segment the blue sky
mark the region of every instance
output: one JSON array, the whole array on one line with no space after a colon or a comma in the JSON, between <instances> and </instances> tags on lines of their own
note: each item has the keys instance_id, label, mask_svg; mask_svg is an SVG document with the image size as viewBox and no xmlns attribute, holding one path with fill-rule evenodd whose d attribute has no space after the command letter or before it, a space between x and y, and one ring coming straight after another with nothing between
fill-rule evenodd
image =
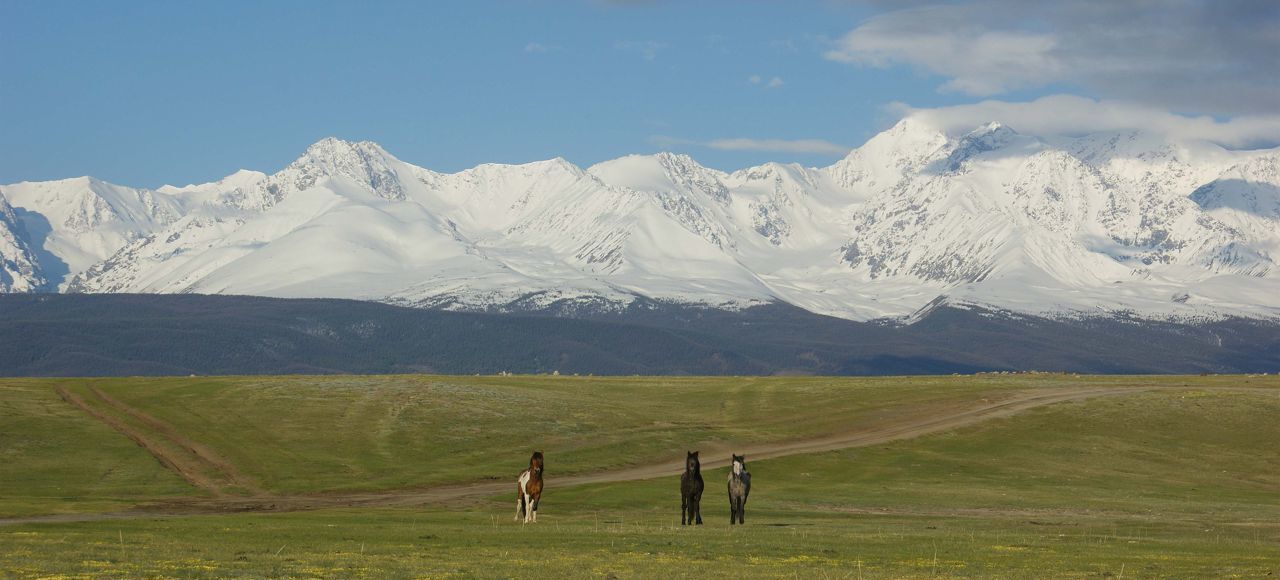
<instances>
[{"instance_id":1,"label":"blue sky","mask_svg":"<svg viewBox=\"0 0 1280 580\"><path fill-rule=\"evenodd\" d=\"M1259 46L1228 47L1199 73L1138 63L1165 76L1136 83L1123 71L1105 78L1091 70L1089 48L1064 45L1071 28L1092 25L1079 13L1025 14L987 24L1001 0L950 3L930 13L928 5L873 2L376 2L87 2L0 0L0 183L90 175L136 187L209 181L241 168L276 171L321 137L376 141L404 160L436 170L454 171L485 162L523 162L561 156L582 166L622 155L668 149L687 153L713 168L734 169L769 160L827 165L897 119L901 103L920 108L946 107L991 99L1018 103L1062 93L1230 121L1233 116L1274 114L1265 90L1251 100L1199 92L1171 101L1159 83L1218 70L1219 63L1255 74L1268 63L1234 57ZM990 50L1040 58L1006 61ZM1263 22L1273 16L1264 4L1242 2L1263 12ZM1257 19L1258 13L1244 11L1228 19ZM915 34L929 41L894 44ZM989 50L964 55L974 44Z\"/></svg>"}]
</instances>

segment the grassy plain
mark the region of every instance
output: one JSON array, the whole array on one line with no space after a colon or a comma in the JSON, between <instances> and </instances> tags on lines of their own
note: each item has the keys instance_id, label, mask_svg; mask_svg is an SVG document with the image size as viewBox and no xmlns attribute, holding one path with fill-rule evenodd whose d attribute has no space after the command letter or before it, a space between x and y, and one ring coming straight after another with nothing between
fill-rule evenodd
<instances>
[{"instance_id":1,"label":"grassy plain","mask_svg":"<svg viewBox=\"0 0 1280 580\"><path fill-rule=\"evenodd\" d=\"M1077 377L1056 375L870 379L797 378L393 377L290 377L191 379L8 380L0 384L0 515L110 511L134 504L180 505L181 497L331 495L371 490L381 493L514 478L534 446L548 453L548 481L539 525L512 524L513 501L506 492L422 505L262 513L198 513L146 508L125 518L0 524L0 569L17 576L221 576L516 577L541 575L625 577L728 575L867 578L890 577L1266 577L1280 572L1280 380L1275 377ZM704 458L745 445L800 440L945 416L978 401L999 401L1020 393L1097 387L1133 389L1123 394L1061 402L922 436L747 463L755 478L745 527L728 527L723 469L708 469L702 528L679 527L678 476L557 488L556 477L625 469L701 447ZM237 481L208 477L209 489L189 484L129 439L58 396L58 386L173 449L162 427L229 464ZM96 395L93 388L138 415L128 415Z\"/></svg>"}]
</instances>

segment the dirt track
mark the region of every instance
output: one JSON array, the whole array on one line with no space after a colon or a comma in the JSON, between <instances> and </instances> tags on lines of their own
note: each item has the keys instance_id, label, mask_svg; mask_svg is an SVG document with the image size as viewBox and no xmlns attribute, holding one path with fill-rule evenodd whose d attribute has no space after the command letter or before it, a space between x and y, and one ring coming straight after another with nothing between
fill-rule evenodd
<instances>
[{"instance_id":1,"label":"dirt track","mask_svg":"<svg viewBox=\"0 0 1280 580\"><path fill-rule=\"evenodd\" d=\"M512 482L498 481L374 492L329 494L228 496L219 494L209 498L188 498L142 506L133 510L117 512L0 518L0 525L46 522L76 522L242 512L279 512L341 507L396 507L465 502L510 491ZM998 400L979 400L916 412L846 432L803 440L740 446L734 449L754 461L793 455L875 445L937 433L1055 403L1142 392L1153 388L1109 388L1073 387L1020 392ZM94 390L103 402L145 424L170 441L170 445L158 444L146 433L89 405L72 393L60 388L59 393L64 399L132 439L158 459L160 463L203 489L217 492L220 485L240 484L246 480L211 450L182 438L173 428ZM548 474L550 490L581 485L675 477L683 468L682 460L618 470L560 477ZM727 459L710 459L702 464L711 470L728 464ZM171 443L180 443L186 451L175 453ZM198 475L212 471L221 477L214 479Z\"/></svg>"},{"instance_id":2,"label":"dirt track","mask_svg":"<svg viewBox=\"0 0 1280 580\"><path fill-rule=\"evenodd\" d=\"M126 405L94 387L89 388L90 393L104 408L91 404L83 398L60 385L56 391L62 399L92 416L136 443L157 459L163 466L177 474L194 486L217 495L223 495L224 488L233 486L253 492L259 492L228 462L206 446L192 441L182 435L171 425ZM130 423L130 420L145 425L148 429L141 429Z\"/></svg>"},{"instance_id":3,"label":"dirt track","mask_svg":"<svg viewBox=\"0 0 1280 580\"><path fill-rule=\"evenodd\" d=\"M119 412L131 417L154 431L156 435L167 439L185 455L189 456L188 460L197 465L199 471L212 476L201 478L196 485L217 494L221 493L223 487L236 487L256 493L262 492L236 469L231 463L209 447L191 440L183 435L171 425L135 409L108 395L96 387L89 387L90 391L103 402ZM141 437L147 436L140 432Z\"/></svg>"}]
</instances>

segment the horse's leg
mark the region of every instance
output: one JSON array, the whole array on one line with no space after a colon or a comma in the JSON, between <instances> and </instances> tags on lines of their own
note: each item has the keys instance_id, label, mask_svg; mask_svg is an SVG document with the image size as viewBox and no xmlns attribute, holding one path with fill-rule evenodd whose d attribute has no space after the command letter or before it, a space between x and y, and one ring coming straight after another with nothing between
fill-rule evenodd
<instances>
[{"instance_id":1,"label":"horse's leg","mask_svg":"<svg viewBox=\"0 0 1280 580\"><path fill-rule=\"evenodd\" d=\"M700 497L695 497L692 502L692 508L691 519L696 518L696 525L702 525L703 523L700 512Z\"/></svg>"},{"instance_id":2,"label":"horse's leg","mask_svg":"<svg viewBox=\"0 0 1280 580\"><path fill-rule=\"evenodd\" d=\"M516 514L512 521L519 521L524 514L524 498L523 493L518 492L516 506Z\"/></svg>"},{"instance_id":3,"label":"horse's leg","mask_svg":"<svg viewBox=\"0 0 1280 580\"><path fill-rule=\"evenodd\" d=\"M532 509L532 495L526 491L524 495L525 511L524 523L530 523L532 519L533 510Z\"/></svg>"},{"instance_id":4,"label":"horse's leg","mask_svg":"<svg viewBox=\"0 0 1280 580\"><path fill-rule=\"evenodd\" d=\"M735 498L731 495L729 499L730 505L730 524L733 525L736 523L737 511L737 504Z\"/></svg>"},{"instance_id":5,"label":"horse's leg","mask_svg":"<svg viewBox=\"0 0 1280 580\"><path fill-rule=\"evenodd\" d=\"M533 497L532 506L532 519L533 523L537 523L538 505L540 502L540 493Z\"/></svg>"},{"instance_id":6,"label":"horse's leg","mask_svg":"<svg viewBox=\"0 0 1280 580\"><path fill-rule=\"evenodd\" d=\"M687 525L686 520L686 516L688 512L689 497L682 492L681 495L681 526Z\"/></svg>"},{"instance_id":7,"label":"horse's leg","mask_svg":"<svg viewBox=\"0 0 1280 580\"><path fill-rule=\"evenodd\" d=\"M740 499L739 499L737 511L738 521L739 524L744 524L745 510L745 497Z\"/></svg>"}]
</instances>

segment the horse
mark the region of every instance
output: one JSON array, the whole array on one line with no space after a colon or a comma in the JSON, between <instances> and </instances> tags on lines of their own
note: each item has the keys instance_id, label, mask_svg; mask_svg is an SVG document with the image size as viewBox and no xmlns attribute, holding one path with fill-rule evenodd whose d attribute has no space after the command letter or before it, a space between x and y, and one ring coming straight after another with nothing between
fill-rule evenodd
<instances>
[{"instance_id":1,"label":"horse","mask_svg":"<svg viewBox=\"0 0 1280 580\"><path fill-rule=\"evenodd\" d=\"M543 476L544 460L542 452L534 451L530 459L529 467L520 473L517 482L517 508L514 521L519 521L523 515L524 523L537 522L537 511L543 486Z\"/></svg>"},{"instance_id":2,"label":"horse","mask_svg":"<svg viewBox=\"0 0 1280 580\"><path fill-rule=\"evenodd\" d=\"M686 461L686 468L681 477L682 517L682 525L699 525L703 524L700 512L700 502L704 489L704 481L700 473L699 452L689 450Z\"/></svg>"},{"instance_id":3,"label":"horse","mask_svg":"<svg viewBox=\"0 0 1280 580\"><path fill-rule=\"evenodd\" d=\"M745 466L745 456L732 455L732 467L728 479L728 492L731 514L730 524L744 524L744 518L745 504L749 495L751 483L751 477Z\"/></svg>"}]
</instances>

